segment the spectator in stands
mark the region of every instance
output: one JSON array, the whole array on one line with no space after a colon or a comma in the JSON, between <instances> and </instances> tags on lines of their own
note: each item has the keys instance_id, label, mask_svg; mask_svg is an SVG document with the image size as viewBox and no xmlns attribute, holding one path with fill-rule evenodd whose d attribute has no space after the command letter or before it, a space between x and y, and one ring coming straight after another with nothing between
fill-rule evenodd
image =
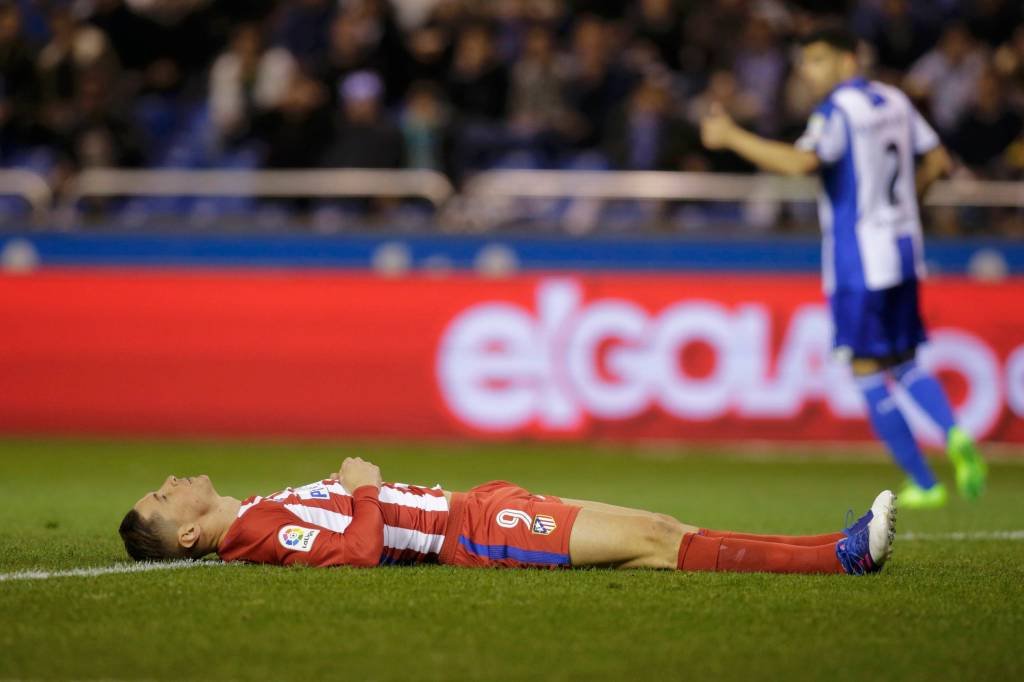
<instances>
[{"instance_id":1,"label":"spectator in stands","mask_svg":"<svg viewBox=\"0 0 1024 682\"><path fill-rule=\"evenodd\" d=\"M323 158L324 165L331 167L370 168L399 168L403 166L404 154L401 131L385 116L382 107L384 93L382 80L375 72L361 71L350 75L342 82L339 93L342 106L342 117L337 121L334 139Z\"/></svg>"},{"instance_id":2,"label":"spectator in stands","mask_svg":"<svg viewBox=\"0 0 1024 682\"><path fill-rule=\"evenodd\" d=\"M572 37L572 50L566 88L567 101L581 123L575 129L576 144L581 147L596 147L606 136L606 128L612 116L631 90L635 77L619 64L615 57L617 47L607 23L593 14L578 18Z\"/></svg>"},{"instance_id":3,"label":"spectator in stands","mask_svg":"<svg viewBox=\"0 0 1024 682\"><path fill-rule=\"evenodd\" d=\"M214 0L125 0L125 4L138 15L147 17L161 24L168 25L177 24L201 9L211 4Z\"/></svg>"},{"instance_id":4,"label":"spectator in stands","mask_svg":"<svg viewBox=\"0 0 1024 682\"><path fill-rule=\"evenodd\" d=\"M522 135L559 134L566 131L573 121L563 94L566 74L556 52L556 38L552 29L548 25L538 24L531 27L526 34L521 57L512 67L509 117L512 128Z\"/></svg>"},{"instance_id":5,"label":"spectator in stands","mask_svg":"<svg viewBox=\"0 0 1024 682\"><path fill-rule=\"evenodd\" d=\"M671 96L664 79L648 78L641 82L631 94L625 107L617 114L609 128L609 135L605 142L605 150L614 167L625 170L678 170L683 167L685 157L700 146L694 130L674 115L671 103Z\"/></svg>"},{"instance_id":6,"label":"spectator in stands","mask_svg":"<svg viewBox=\"0 0 1024 682\"><path fill-rule=\"evenodd\" d=\"M403 30L410 33L426 24L435 8L439 0L392 0L396 13L396 19Z\"/></svg>"},{"instance_id":7,"label":"spectator in stands","mask_svg":"<svg viewBox=\"0 0 1024 682\"><path fill-rule=\"evenodd\" d=\"M329 35L325 28L332 25L332 20L335 14L337 2L330 0L293 0L282 4L276 34L277 41L302 64L308 67L322 62L328 51Z\"/></svg>"},{"instance_id":8,"label":"spectator in stands","mask_svg":"<svg viewBox=\"0 0 1024 682\"><path fill-rule=\"evenodd\" d=\"M346 77L355 72L374 68L373 54L374 50L373 36L366 35L363 24L354 12L341 11L331 21L328 32L329 38L325 58L319 63L319 77L329 90L332 103L337 101L338 87Z\"/></svg>"},{"instance_id":9,"label":"spectator in stands","mask_svg":"<svg viewBox=\"0 0 1024 682\"><path fill-rule=\"evenodd\" d=\"M96 27L76 19L68 5L58 5L51 10L49 20L51 38L39 55L37 62L37 72L40 101L40 118L51 134L59 136L68 134L76 124L78 113L74 102L83 75L90 73L101 75L105 82L112 82L118 67L116 57L104 33Z\"/></svg>"},{"instance_id":10,"label":"spectator in stands","mask_svg":"<svg viewBox=\"0 0 1024 682\"><path fill-rule=\"evenodd\" d=\"M450 64L452 51L452 36L444 27L429 25L415 29L406 40L406 51L407 55L406 76L409 82L422 82L426 81L441 85L445 83Z\"/></svg>"},{"instance_id":11,"label":"spectator in stands","mask_svg":"<svg viewBox=\"0 0 1024 682\"><path fill-rule=\"evenodd\" d=\"M654 45L657 49L660 61L669 67L675 69L679 67L680 56L679 39L682 32L682 22L677 4L671 0L642 0L636 4L630 23L634 26L635 36Z\"/></svg>"},{"instance_id":12,"label":"spectator in stands","mask_svg":"<svg viewBox=\"0 0 1024 682\"><path fill-rule=\"evenodd\" d=\"M1007 173L1007 161L1005 154L1010 145L1022 135L1022 118L1020 114L1012 110L1007 102L1005 85L994 70L986 70L979 79L973 101L950 140L952 148L966 164L995 177L1005 177Z\"/></svg>"},{"instance_id":13,"label":"spectator in stands","mask_svg":"<svg viewBox=\"0 0 1024 682\"><path fill-rule=\"evenodd\" d=\"M901 72L907 69L934 45L935 33L932 23L926 17L912 11L911 0L881 0L876 7L868 3L862 3L858 9L860 33L875 49L877 66L886 72Z\"/></svg>"},{"instance_id":14,"label":"spectator in stands","mask_svg":"<svg viewBox=\"0 0 1024 682\"><path fill-rule=\"evenodd\" d=\"M755 130L764 136L775 137L781 127L780 110L777 104L781 95L788 69L787 57L768 19L762 16L753 16L743 32L733 64L733 71L738 88L755 103L757 108Z\"/></svg>"},{"instance_id":15,"label":"spectator in stands","mask_svg":"<svg viewBox=\"0 0 1024 682\"><path fill-rule=\"evenodd\" d=\"M310 168L319 166L323 148L330 144L333 133L333 121L331 104L324 85L317 79L310 76L300 70L289 80L286 91L277 106L267 109L256 115L254 120L256 136L265 146L265 166L272 168Z\"/></svg>"},{"instance_id":16,"label":"spectator in stands","mask_svg":"<svg viewBox=\"0 0 1024 682\"><path fill-rule=\"evenodd\" d=\"M1020 24L1016 29L1011 39L997 50L993 60L993 66L1005 81L1009 89L1008 97L1015 107L1024 111L1024 24Z\"/></svg>"},{"instance_id":17,"label":"spectator in stands","mask_svg":"<svg viewBox=\"0 0 1024 682\"><path fill-rule=\"evenodd\" d=\"M95 0L89 21L106 35L122 67L130 72L137 83L132 84L134 91L141 87L141 72L156 60L163 40L160 28L151 20L137 14L127 7L122 0Z\"/></svg>"},{"instance_id":18,"label":"spectator in stands","mask_svg":"<svg viewBox=\"0 0 1024 682\"><path fill-rule=\"evenodd\" d=\"M1018 0L967 0L966 5L966 22L974 36L989 46L995 48L1011 39L1016 27L1020 26L1024 16L1024 5Z\"/></svg>"},{"instance_id":19,"label":"spectator in stands","mask_svg":"<svg viewBox=\"0 0 1024 682\"><path fill-rule=\"evenodd\" d=\"M362 31L374 45L372 67L382 78L387 105L393 106L399 105L410 82L406 73L407 59L404 39L402 35L390 0L348 0L347 6L352 5L363 27Z\"/></svg>"},{"instance_id":20,"label":"spectator in stands","mask_svg":"<svg viewBox=\"0 0 1024 682\"><path fill-rule=\"evenodd\" d=\"M37 100L37 83L35 77L35 56L29 44L21 35L21 15L16 3L9 1L0 2L0 158L6 159L13 151L36 140L37 133L34 123L34 117Z\"/></svg>"},{"instance_id":21,"label":"spectator in stands","mask_svg":"<svg viewBox=\"0 0 1024 682\"><path fill-rule=\"evenodd\" d=\"M433 84L426 82L412 84L408 91L402 113L400 126L404 142L405 156L405 167L413 169L424 169L445 172L451 174L452 135L450 113L439 88Z\"/></svg>"},{"instance_id":22,"label":"spectator in stands","mask_svg":"<svg viewBox=\"0 0 1024 682\"><path fill-rule=\"evenodd\" d=\"M191 76L197 75L219 48L215 23L211 19L215 12L211 0L177 0L170 2L159 0L95 0L90 21L105 32L123 67L137 76L136 82L131 84L134 91L165 96L177 96L189 83Z\"/></svg>"},{"instance_id":23,"label":"spectator in stands","mask_svg":"<svg viewBox=\"0 0 1024 682\"><path fill-rule=\"evenodd\" d=\"M110 85L101 72L90 72L80 79L76 102L79 119L77 124L65 138L63 149L67 161L76 169L95 167L131 167L143 164L146 160L140 135L137 129L112 106Z\"/></svg>"},{"instance_id":24,"label":"spectator in stands","mask_svg":"<svg viewBox=\"0 0 1024 682\"><path fill-rule=\"evenodd\" d=\"M289 91L296 69L295 61L287 50L280 48L269 48L265 45L260 24L246 23L236 28L229 49L217 58L210 72L209 87L209 99L210 115L219 138L224 143L233 143L245 138L251 131L253 117L277 108L282 104Z\"/></svg>"},{"instance_id":25,"label":"spectator in stands","mask_svg":"<svg viewBox=\"0 0 1024 682\"><path fill-rule=\"evenodd\" d=\"M506 113L509 84L508 72L498 59L494 49L492 29L486 24L476 23L465 27L458 36L447 82L447 89L450 100L465 120L473 122L497 122L502 120Z\"/></svg>"},{"instance_id":26,"label":"spectator in stands","mask_svg":"<svg viewBox=\"0 0 1024 682\"><path fill-rule=\"evenodd\" d=\"M965 24L957 23L949 26L943 34L938 45L914 64L905 81L905 90L913 97L927 102L929 110L939 133L950 134L956 127L972 100L977 83L986 67L986 56L976 43Z\"/></svg>"},{"instance_id":27,"label":"spectator in stands","mask_svg":"<svg viewBox=\"0 0 1024 682\"><path fill-rule=\"evenodd\" d=\"M588 15L605 19L617 19L622 17L634 0L567 0L570 7L571 13L577 16Z\"/></svg>"}]
</instances>

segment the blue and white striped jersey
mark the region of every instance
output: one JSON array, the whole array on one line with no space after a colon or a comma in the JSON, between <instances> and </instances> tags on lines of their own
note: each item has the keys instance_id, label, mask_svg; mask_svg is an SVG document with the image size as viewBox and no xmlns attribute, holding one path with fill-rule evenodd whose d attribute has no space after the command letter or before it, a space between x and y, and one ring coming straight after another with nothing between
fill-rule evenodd
<instances>
[{"instance_id":1,"label":"blue and white striped jersey","mask_svg":"<svg viewBox=\"0 0 1024 682\"><path fill-rule=\"evenodd\" d=\"M922 234L915 184L915 157L939 146L939 137L900 90L885 84L856 77L837 86L811 116L805 132L796 146L816 153L820 160L823 191L818 200L823 239L823 282L827 294L839 290L884 290L924 275Z\"/></svg>"}]
</instances>

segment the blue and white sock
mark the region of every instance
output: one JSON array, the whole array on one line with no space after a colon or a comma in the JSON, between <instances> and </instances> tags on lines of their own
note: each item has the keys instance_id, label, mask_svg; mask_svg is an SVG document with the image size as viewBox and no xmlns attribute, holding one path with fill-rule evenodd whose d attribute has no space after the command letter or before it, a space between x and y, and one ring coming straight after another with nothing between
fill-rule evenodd
<instances>
[{"instance_id":1,"label":"blue and white sock","mask_svg":"<svg viewBox=\"0 0 1024 682\"><path fill-rule=\"evenodd\" d=\"M928 489L934 486L937 482L904 417L891 394L886 383L886 378L884 372L856 377L857 384L867 402L869 418L877 435L888 447L895 461L913 480L921 488Z\"/></svg>"},{"instance_id":2,"label":"blue and white sock","mask_svg":"<svg viewBox=\"0 0 1024 682\"><path fill-rule=\"evenodd\" d=\"M930 417L942 431L944 438L956 423L950 404L943 388L937 379L918 365L914 359L892 368L893 377L898 381L914 400Z\"/></svg>"}]
</instances>

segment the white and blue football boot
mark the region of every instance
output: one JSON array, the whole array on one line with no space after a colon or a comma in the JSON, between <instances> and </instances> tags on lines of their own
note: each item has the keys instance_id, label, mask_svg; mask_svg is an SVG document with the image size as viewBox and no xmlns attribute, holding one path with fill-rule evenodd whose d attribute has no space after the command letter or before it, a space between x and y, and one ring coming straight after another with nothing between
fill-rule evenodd
<instances>
[{"instance_id":1,"label":"white and blue football boot","mask_svg":"<svg viewBox=\"0 0 1024 682\"><path fill-rule=\"evenodd\" d=\"M854 523L842 531L847 536L836 544L836 555L848 575L860 575L879 572L892 554L892 547L895 536L896 496L888 489L878 495L869 510Z\"/></svg>"}]
</instances>

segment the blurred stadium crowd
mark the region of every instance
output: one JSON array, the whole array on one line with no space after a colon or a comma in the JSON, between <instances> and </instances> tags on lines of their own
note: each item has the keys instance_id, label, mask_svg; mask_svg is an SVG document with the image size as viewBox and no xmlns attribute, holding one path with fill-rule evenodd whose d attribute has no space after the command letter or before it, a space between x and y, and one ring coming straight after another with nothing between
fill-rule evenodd
<instances>
[{"instance_id":1,"label":"blurred stadium crowd","mask_svg":"<svg viewBox=\"0 0 1024 682\"><path fill-rule=\"evenodd\" d=\"M544 168L749 171L736 156L706 153L697 136L698 121L712 103L722 103L737 120L765 135L795 139L813 106L795 71L789 40L825 18L842 18L864 38L873 76L899 85L909 91L963 164L960 172L996 179L1024 179L1024 3L1019 0L850 0L846 2L763 0L197 0L3 0L0 4L0 164L33 169L49 177L56 188L74 171L88 167L284 168L305 167L422 168L442 171L457 183L482 168Z\"/></svg>"}]
</instances>

